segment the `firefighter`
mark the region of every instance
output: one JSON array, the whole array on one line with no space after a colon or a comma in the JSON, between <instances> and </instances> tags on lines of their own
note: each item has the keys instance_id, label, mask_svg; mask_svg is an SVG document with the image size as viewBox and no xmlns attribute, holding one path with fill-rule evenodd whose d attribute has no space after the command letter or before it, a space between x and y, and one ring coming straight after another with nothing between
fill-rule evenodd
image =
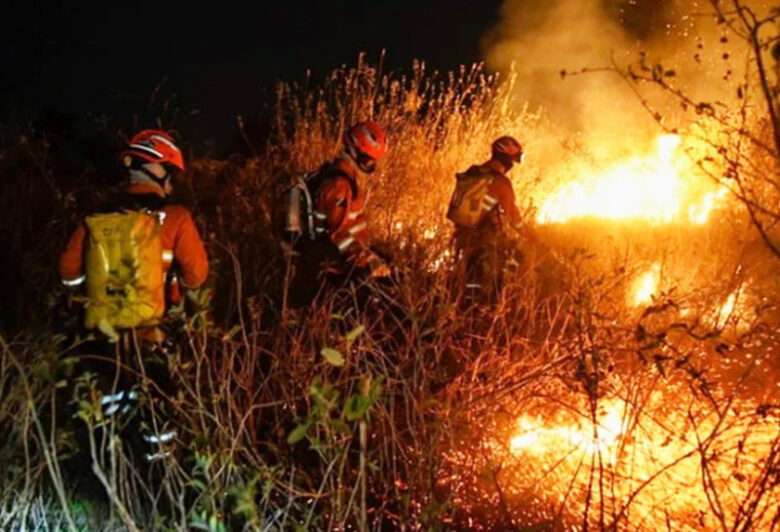
<instances>
[{"instance_id":1,"label":"firefighter","mask_svg":"<svg viewBox=\"0 0 780 532\"><path fill-rule=\"evenodd\" d=\"M161 130L143 130L135 135L120 156L128 177L119 192L100 209L85 218L75 230L59 260L59 272L63 284L70 289L82 291L85 301L84 326L104 333L115 341L110 350L112 356L94 357L83 365L98 376L103 394L101 400L104 416L109 417L133 411L141 399L143 375L148 376L155 384L145 387L153 392L144 398L153 407L156 402L154 391L171 392L166 363L153 364L151 354L163 354L164 335L159 327L169 306L181 301L181 288L195 289L203 285L207 278L209 266L204 245L189 209L167 201L173 189L173 176L185 168L183 157L173 138ZM176 431L147 418L147 425L142 432L148 462L167 456L167 449L176 437Z\"/></svg>"},{"instance_id":2,"label":"firefighter","mask_svg":"<svg viewBox=\"0 0 780 532\"><path fill-rule=\"evenodd\" d=\"M377 163L387 152L387 140L385 131L374 121L365 121L352 126L344 134L342 152L333 160L325 163L317 171L301 180L300 186L305 188L305 195L311 199L311 205L305 205L300 214L311 221L311 225L296 238L295 248L298 255L291 293L291 303L295 306L307 304L316 296L324 281L333 285L339 285L357 274L364 273L373 278L390 276L390 267L369 247L366 219L364 213L367 200L367 193L361 186L366 177L375 171ZM294 223L300 230L305 221Z\"/></svg>"},{"instance_id":3,"label":"firefighter","mask_svg":"<svg viewBox=\"0 0 780 532\"><path fill-rule=\"evenodd\" d=\"M516 205L513 187L507 175L515 163L522 163L524 156L522 145L512 136L502 136L494 141L491 146L492 156L486 163L470 167L467 171L456 176L456 185L448 211L448 217L455 225L454 244L460 279L464 279L469 293L476 294L475 300L495 301L503 285L504 270L509 263L518 262L517 241L520 236L532 236L522 222L522 217Z\"/></svg>"}]
</instances>

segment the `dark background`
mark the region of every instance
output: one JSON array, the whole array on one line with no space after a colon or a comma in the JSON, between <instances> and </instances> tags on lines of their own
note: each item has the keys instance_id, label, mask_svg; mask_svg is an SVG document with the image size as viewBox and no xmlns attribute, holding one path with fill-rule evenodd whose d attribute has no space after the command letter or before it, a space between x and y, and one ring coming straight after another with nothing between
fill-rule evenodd
<instances>
[{"instance_id":1,"label":"dark background","mask_svg":"<svg viewBox=\"0 0 780 532\"><path fill-rule=\"evenodd\" d=\"M133 115L142 127L167 103L180 111L175 125L196 150L227 150L238 114L251 117L272 101L275 82L303 80L308 68L316 80L340 64L354 65L360 52L366 52L369 60L376 63L382 49L387 50L385 63L388 69L408 69L415 58L424 59L431 69L448 70L480 60L480 38L496 21L501 0L401 0L261 1L250 3L210 2L47 2L14 0L2 8L0 31L0 117L7 125L103 118L120 127L132 127ZM155 100L151 97L159 85Z\"/></svg>"}]
</instances>

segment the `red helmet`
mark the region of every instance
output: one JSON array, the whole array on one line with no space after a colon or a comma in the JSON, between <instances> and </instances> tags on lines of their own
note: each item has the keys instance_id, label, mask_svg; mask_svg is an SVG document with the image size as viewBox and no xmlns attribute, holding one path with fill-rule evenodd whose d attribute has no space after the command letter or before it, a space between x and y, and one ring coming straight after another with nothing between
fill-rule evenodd
<instances>
[{"instance_id":1,"label":"red helmet","mask_svg":"<svg viewBox=\"0 0 780 532\"><path fill-rule=\"evenodd\" d=\"M166 132L159 130L143 130L135 135L131 140L127 148L121 153L126 166L131 166L133 158L149 163L158 163L165 166L170 165L182 171L185 169L184 161L181 151L176 145L173 138Z\"/></svg>"},{"instance_id":2,"label":"red helmet","mask_svg":"<svg viewBox=\"0 0 780 532\"><path fill-rule=\"evenodd\" d=\"M373 121L359 122L344 133L344 142L346 151L355 161L361 169L369 173L375 169L376 162L386 154L388 148L386 134L380 125Z\"/></svg>"},{"instance_id":3,"label":"red helmet","mask_svg":"<svg viewBox=\"0 0 780 532\"><path fill-rule=\"evenodd\" d=\"M522 145L514 138L510 136L502 136L494 141L491 147L493 156L502 155L507 157L511 160L519 163L523 161L524 153Z\"/></svg>"}]
</instances>

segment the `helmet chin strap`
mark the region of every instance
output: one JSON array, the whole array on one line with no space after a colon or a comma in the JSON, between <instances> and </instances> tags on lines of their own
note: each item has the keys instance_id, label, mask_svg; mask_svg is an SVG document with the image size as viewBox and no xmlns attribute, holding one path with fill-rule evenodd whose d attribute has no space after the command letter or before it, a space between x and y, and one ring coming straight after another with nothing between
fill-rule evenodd
<instances>
[{"instance_id":1,"label":"helmet chin strap","mask_svg":"<svg viewBox=\"0 0 780 532\"><path fill-rule=\"evenodd\" d=\"M348 163L354 168L357 173L363 173L363 172L358 163L356 159L353 155L351 151L347 146L341 152L337 158L350 162Z\"/></svg>"}]
</instances>

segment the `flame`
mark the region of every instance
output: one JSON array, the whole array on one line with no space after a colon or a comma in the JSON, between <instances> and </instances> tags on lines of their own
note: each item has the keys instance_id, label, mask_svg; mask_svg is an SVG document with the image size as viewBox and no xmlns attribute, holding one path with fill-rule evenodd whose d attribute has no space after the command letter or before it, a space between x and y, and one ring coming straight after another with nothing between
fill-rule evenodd
<instances>
[{"instance_id":1,"label":"flame","mask_svg":"<svg viewBox=\"0 0 780 532\"><path fill-rule=\"evenodd\" d=\"M701 225L707 222L711 213L726 195L727 189L723 188L706 194L700 198L691 198L687 192L690 185L692 172L688 161L680 154L681 136L666 133L658 138L653 152L644 156L635 156L618 163L602 172L593 174L565 185L543 200L537 216L537 224L564 223L577 218L589 217L613 220L642 220L654 223L669 223L682 218L686 204L689 223Z\"/></svg>"},{"instance_id":2,"label":"flame","mask_svg":"<svg viewBox=\"0 0 780 532\"><path fill-rule=\"evenodd\" d=\"M518 433L510 439L510 452L516 456L527 453L540 455L546 453L549 449L572 448L578 448L588 453L592 453L608 449L616 443L623 432L623 412L619 402L613 400L604 405L600 411L595 426L591 423L572 425L562 425L550 427L545 426L540 419L523 416L518 419Z\"/></svg>"},{"instance_id":3,"label":"flame","mask_svg":"<svg viewBox=\"0 0 780 532\"><path fill-rule=\"evenodd\" d=\"M750 287L750 282L741 285L731 292L719 306L711 316L709 323L718 329L723 329L728 325L732 325L738 330L745 329L752 321L756 319L756 310L749 304L747 291Z\"/></svg>"},{"instance_id":4,"label":"flame","mask_svg":"<svg viewBox=\"0 0 780 532\"><path fill-rule=\"evenodd\" d=\"M707 223L711 212L721 203L728 193L728 189L721 186L715 191L707 193L699 203L690 205L688 210L689 220L692 224L699 225L703 225Z\"/></svg>"},{"instance_id":5,"label":"flame","mask_svg":"<svg viewBox=\"0 0 780 532\"><path fill-rule=\"evenodd\" d=\"M630 303L635 307L639 307L651 303L653 298L658 292L658 287L660 282L661 264L657 262L652 265L650 269L646 271L636 278L632 285L630 293Z\"/></svg>"},{"instance_id":6,"label":"flame","mask_svg":"<svg viewBox=\"0 0 780 532\"><path fill-rule=\"evenodd\" d=\"M738 291L734 291L728 296L726 300L721 306L717 313L717 323L721 324L725 323L734 312L736 306L738 295Z\"/></svg>"}]
</instances>

